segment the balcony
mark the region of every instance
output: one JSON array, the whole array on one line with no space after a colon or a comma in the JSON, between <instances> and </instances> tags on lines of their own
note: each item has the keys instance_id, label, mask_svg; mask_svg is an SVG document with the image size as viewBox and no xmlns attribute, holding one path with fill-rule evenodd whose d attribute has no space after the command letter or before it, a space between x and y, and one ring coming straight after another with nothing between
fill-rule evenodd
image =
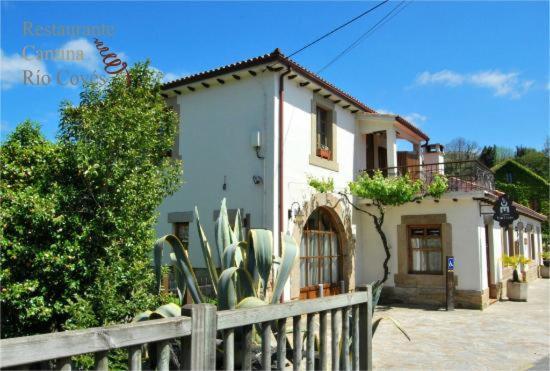
<instances>
[{"instance_id":1,"label":"balcony","mask_svg":"<svg viewBox=\"0 0 550 371\"><path fill-rule=\"evenodd\" d=\"M429 185L436 175L444 174L448 180L448 192L495 191L495 185L494 175L488 167L476 160L467 160L465 161L456 161L432 163L417 165L412 165L382 168L362 171L371 175L378 170L382 172L385 176L400 176L408 174L411 179L421 179Z\"/></svg>"}]
</instances>

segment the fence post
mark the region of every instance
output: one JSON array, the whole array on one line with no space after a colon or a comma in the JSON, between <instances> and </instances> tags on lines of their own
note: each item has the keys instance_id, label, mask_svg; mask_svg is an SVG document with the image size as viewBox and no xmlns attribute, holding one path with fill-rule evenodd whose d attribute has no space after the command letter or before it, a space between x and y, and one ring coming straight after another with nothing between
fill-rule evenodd
<instances>
[{"instance_id":1,"label":"fence post","mask_svg":"<svg viewBox=\"0 0 550 371\"><path fill-rule=\"evenodd\" d=\"M372 285L359 285L358 291L367 291L367 300L365 303L359 304L359 344L361 351L359 361L361 370L372 370L372 314L373 310L372 295Z\"/></svg>"},{"instance_id":2,"label":"fence post","mask_svg":"<svg viewBox=\"0 0 550 371\"><path fill-rule=\"evenodd\" d=\"M217 323L216 306L209 304L187 304L182 309L182 315L186 315L191 317L191 346L184 350L186 353L185 361L186 369L195 370L214 370L216 367L216 343Z\"/></svg>"}]
</instances>

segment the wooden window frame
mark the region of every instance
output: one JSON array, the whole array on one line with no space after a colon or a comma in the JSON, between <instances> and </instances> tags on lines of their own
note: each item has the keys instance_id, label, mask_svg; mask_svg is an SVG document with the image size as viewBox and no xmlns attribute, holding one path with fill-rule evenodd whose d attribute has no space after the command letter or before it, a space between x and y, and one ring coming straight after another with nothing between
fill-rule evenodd
<instances>
[{"instance_id":1,"label":"wooden window frame","mask_svg":"<svg viewBox=\"0 0 550 371\"><path fill-rule=\"evenodd\" d=\"M332 125L333 110L318 104L316 106L316 148L320 149L322 145L326 145L332 153L333 150ZM326 138L326 144L323 144L323 138ZM319 114L324 112L324 115Z\"/></svg>"},{"instance_id":2,"label":"wooden window frame","mask_svg":"<svg viewBox=\"0 0 550 371\"><path fill-rule=\"evenodd\" d=\"M180 239L183 244L189 244L189 233L190 223L188 222L175 222L174 221L173 226L174 235ZM185 241L181 240L179 235L178 234L178 227L182 225L186 225L187 231L187 240Z\"/></svg>"},{"instance_id":3,"label":"wooden window frame","mask_svg":"<svg viewBox=\"0 0 550 371\"><path fill-rule=\"evenodd\" d=\"M341 239L338 232L335 227L335 222L333 217L326 211L321 209L313 211L326 214L330 221L330 231L312 230L305 229L307 228L307 221L302 234L302 238L305 242L305 249L306 255L300 255L300 263L305 260L304 269L305 282L306 286L302 286L302 282L300 282L301 290L309 291L317 288L319 284L323 284L325 288L331 286L338 287L343 275L343 257ZM337 255L324 255L322 253L323 246L322 246L320 237L317 240L317 255L309 255L309 247L310 235L315 235L320 236L324 235L335 236L337 244ZM315 260L317 267L317 281L320 283L314 284L310 284L309 273L309 268L312 260ZM329 282L321 282L322 271L323 267L324 259L329 259L329 273L330 277ZM336 280L333 279L332 263L332 259L336 259L338 272L337 271L338 276ZM332 238L329 238L329 250L332 254ZM320 228L320 218L318 218L317 228Z\"/></svg>"},{"instance_id":4,"label":"wooden window frame","mask_svg":"<svg viewBox=\"0 0 550 371\"><path fill-rule=\"evenodd\" d=\"M407 226L407 238L408 260L408 274L415 275L443 275L444 265L444 250L443 246L442 225L440 224L412 224ZM435 252L439 251L441 255L441 271L417 271L413 270L413 249L411 245L412 229L424 229L424 234L422 237L426 239L439 239L440 243L440 248L423 248L415 249L415 251L430 252ZM431 236L428 236L426 230L429 229L433 229L436 228L439 230L439 236L435 237Z\"/></svg>"}]
</instances>

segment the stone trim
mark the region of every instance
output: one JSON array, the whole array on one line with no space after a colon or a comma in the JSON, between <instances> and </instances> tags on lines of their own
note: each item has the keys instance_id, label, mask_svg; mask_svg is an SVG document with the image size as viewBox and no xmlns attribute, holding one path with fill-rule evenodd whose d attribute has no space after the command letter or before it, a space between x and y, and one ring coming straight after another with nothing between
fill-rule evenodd
<instances>
[{"instance_id":1,"label":"stone trim","mask_svg":"<svg viewBox=\"0 0 550 371\"><path fill-rule=\"evenodd\" d=\"M309 161L310 165L321 167L333 171L339 171L339 166L337 162L337 115L335 103L315 93L311 102L311 118L310 141L310 152ZM332 160L328 160L317 156L316 152L317 150L317 119L316 117L317 105L331 112L332 129L331 134L331 142Z\"/></svg>"},{"instance_id":2,"label":"stone trim","mask_svg":"<svg viewBox=\"0 0 550 371\"><path fill-rule=\"evenodd\" d=\"M190 223L194 221L194 213L191 211L187 211L185 212L174 212L168 213L167 219L169 224L170 223L182 223L186 222Z\"/></svg>"},{"instance_id":3,"label":"stone trim","mask_svg":"<svg viewBox=\"0 0 550 371\"><path fill-rule=\"evenodd\" d=\"M427 215L403 215L401 218L401 224L397 225L397 245L398 271L396 285L397 281L404 282L404 276L415 276L414 281L423 283L434 284L439 287L437 283L441 280L429 277L443 277L443 275L437 275L409 274L408 230L408 225L420 225L437 224L441 225L442 255L442 259L448 255L452 255L452 225L446 222L446 214L429 214ZM442 266L445 266L442 261Z\"/></svg>"},{"instance_id":4,"label":"stone trim","mask_svg":"<svg viewBox=\"0 0 550 371\"><path fill-rule=\"evenodd\" d=\"M339 171L339 166L337 162L332 160L328 160L320 157L315 154L310 154L309 157L309 164L312 165L324 168L328 170L334 171L337 172Z\"/></svg>"},{"instance_id":5,"label":"stone trim","mask_svg":"<svg viewBox=\"0 0 550 371\"><path fill-rule=\"evenodd\" d=\"M351 214L351 210L341 198L333 194L316 193L311 195L310 199L301 206L304 217L299 219L295 219L293 223L292 236L299 247L300 246L304 227L311 213L318 208L322 207L330 213L334 219L341 243L343 263L342 264L342 274L348 290L352 292L355 288L355 264L356 242L352 231ZM291 299L298 299L300 294L300 249L298 249L298 255L290 275L290 293Z\"/></svg>"}]
</instances>

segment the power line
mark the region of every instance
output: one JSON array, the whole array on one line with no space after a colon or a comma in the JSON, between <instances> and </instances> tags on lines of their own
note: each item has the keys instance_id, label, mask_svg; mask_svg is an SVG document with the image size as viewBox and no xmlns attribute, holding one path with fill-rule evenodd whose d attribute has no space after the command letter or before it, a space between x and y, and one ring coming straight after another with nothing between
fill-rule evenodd
<instances>
[{"instance_id":1,"label":"power line","mask_svg":"<svg viewBox=\"0 0 550 371\"><path fill-rule=\"evenodd\" d=\"M410 1L405 4L405 0L403 0L376 23L345 49L336 56L320 69L316 72L318 73L322 72L358 45L366 38L371 35L375 32L382 27L394 17L397 15L409 5L410 5Z\"/></svg>"},{"instance_id":2,"label":"power line","mask_svg":"<svg viewBox=\"0 0 550 371\"><path fill-rule=\"evenodd\" d=\"M373 11L384 4L390 0L385 0L380 3L364 12L343 24L323 35L311 42L299 49L290 54L288 57L289 58L295 55L325 38L350 24L360 18Z\"/></svg>"}]
</instances>

